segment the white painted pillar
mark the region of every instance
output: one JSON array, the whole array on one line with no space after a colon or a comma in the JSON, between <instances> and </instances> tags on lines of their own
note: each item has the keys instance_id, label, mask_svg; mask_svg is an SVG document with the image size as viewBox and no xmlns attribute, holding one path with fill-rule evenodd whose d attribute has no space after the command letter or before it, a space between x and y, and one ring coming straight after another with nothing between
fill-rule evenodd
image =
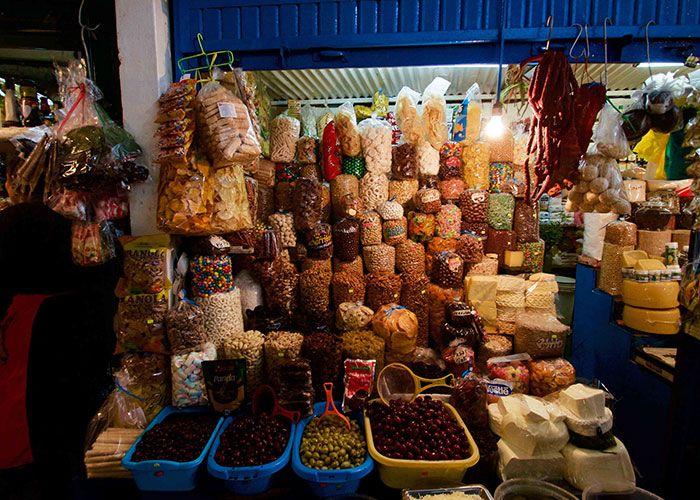
<instances>
[{"instance_id":1,"label":"white painted pillar","mask_svg":"<svg viewBox=\"0 0 700 500\"><path fill-rule=\"evenodd\" d=\"M157 155L157 146L153 136L156 127L153 122L157 109L157 99L172 80L169 29L169 12L167 0L115 0L116 20L120 67L121 94L125 129L132 134L143 149L145 163L152 175L147 183L133 185L130 196L131 230L134 235L152 234L157 232L156 218L158 169L151 159Z\"/></svg>"}]
</instances>

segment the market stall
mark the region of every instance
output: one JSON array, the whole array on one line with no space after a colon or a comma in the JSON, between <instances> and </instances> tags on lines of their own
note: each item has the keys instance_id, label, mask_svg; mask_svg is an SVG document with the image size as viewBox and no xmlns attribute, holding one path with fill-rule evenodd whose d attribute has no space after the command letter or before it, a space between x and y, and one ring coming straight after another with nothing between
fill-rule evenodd
<instances>
[{"instance_id":1,"label":"market stall","mask_svg":"<svg viewBox=\"0 0 700 500\"><path fill-rule=\"evenodd\" d=\"M498 54L496 68L455 67L451 49L430 67L337 68L403 53L405 40L396 39L369 56L347 40L347 27L311 39L344 42L348 50L304 49L300 33L273 56L259 42L272 24L287 34L286 16L347 19L345 3L195 6L174 1L173 14L177 76L155 103L155 218L160 234L115 237L114 222L129 215L123 203L130 184L145 180L138 144L99 112L89 79L75 68L65 95L77 105L57 126L58 133L40 138L27 164L41 174L29 193L10 183L11 195L40 199L74 222L73 259L82 266L99 265L124 250L123 276L117 289L115 388L91 422L85 445L86 490L109 484L127 491L200 491L204 494L332 496L364 494L377 498L505 498L523 493L558 498L628 492L669 494L667 475L657 469L677 381L665 382L645 370L677 346L678 332L695 332L695 228L700 75L678 63L653 72L650 57L662 49L652 42L696 44L683 30L637 33L622 50L606 39L629 35L622 12L614 29L602 20L603 38L593 29L527 22L521 39L509 41L506 33L519 19L518 8L505 1L480 13L485 21L460 35L477 39L495 26L498 37L484 40L485 61ZM373 13L384 23L390 14L365 6L353 12L362 32ZM447 25L432 36L432 54L455 37ZM568 280L561 273L577 278L572 321ZM646 67L618 62L635 56L643 46ZM616 62L592 63L610 48ZM670 26L664 9L654 22ZM401 11L402 24L411 21L411 9ZM416 49L416 65L429 52ZM425 40L418 29L411 43ZM227 32L238 21L245 29Z\"/></svg>"}]
</instances>

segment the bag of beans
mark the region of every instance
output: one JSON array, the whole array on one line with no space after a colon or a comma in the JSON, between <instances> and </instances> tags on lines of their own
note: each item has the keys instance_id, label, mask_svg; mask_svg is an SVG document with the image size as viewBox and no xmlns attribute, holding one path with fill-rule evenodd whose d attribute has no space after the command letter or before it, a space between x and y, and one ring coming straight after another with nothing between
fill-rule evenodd
<instances>
[{"instance_id":1,"label":"bag of beans","mask_svg":"<svg viewBox=\"0 0 700 500\"><path fill-rule=\"evenodd\" d=\"M345 218L335 224L332 229L334 254L338 259L348 262L356 259L359 253L360 231L360 226L357 219Z\"/></svg>"},{"instance_id":2,"label":"bag of beans","mask_svg":"<svg viewBox=\"0 0 700 500\"><path fill-rule=\"evenodd\" d=\"M339 304L336 315L336 325L338 329L346 331L355 330L361 330L365 328L372 319L374 312L370 308L359 303L347 302Z\"/></svg>"},{"instance_id":3,"label":"bag of beans","mask_svg":"<svg viewBox=\"0 0 700 500\"><path fill-rule=\"evenodd\" d=\"M369 307L375 311L385 304L398 303L400 298L401 286L401 277L393 273L379 274L374 274L370 273L365 278L366 302Z\"/></svg>"},{"instance_id":4,"label":"bag of beans","mask_svg":"<svg viewBox=\"0 0 700 500\"><path fill-rule=\"evenodd\" d=\"M483 240L472 233L466 233L462 233L457 239L457 243L455 251L462 259L465 264L477 263L482 261L484 256Z\"/></svg>"},{"instance_id":5,"label":"bag of beans","mask_svg":"<svg viewBox=\"0 0 700 500\"><path fill-rule=\"evenodd\" d=\"M309 269L299 274L299 295L304 308L312 312L323 312L328 310L330 306L330 296L331 274L326 272L319 272L313 269Z\"/></svg>"},{"instance_id":6,"label":"bag of beans","mask_svg":"<svg viewBox=\"0 0 700 500\"><path fill-rule=\"evenodd\" d=\"M365 287L364 276L347 273L334 273L332 279L333 301L336 307L345 302L363 302L365 297Z\"/></svg>"},{"instance_id":7,"label":"bag of beans","mask_svg":"<svg viewBox=\"0 0 700 500\"><path fill-rule=\"evenodd\" d=\"M320 183L314 179L304 178L299 178L296 182L294 194L295 201L294 210L294 215L295 227L302 232L311 228L321 221L322 208L322 188Z\"/></svg>"},{"instance_id":8,"label":"bag of beans","mask_svg":"<svg viewBox=\"0 0 700 500\"><path fill-rule=\"evenodd\" d=\"M363 249L363 256L365 267L369 273L381 274L384 273L393 273L395 265L395 247L385 244L377 245L365 246Z\"/></svg>"},{"instance_id":9,"label":"bag of beans","mask_svg":"<svg viewBox=\"0 0 700 500\"><path fill-rule=\"evenodd\" d=\"M207 341L207 335L204 325L204 321L202 311L196 304L188 300L181 300L176 307L169 310L166 315L166 330L171 352L175 355L195 348Z\"/></svg>"},{"instance_id":10,"label":"bag of beans","mask_svg":"<svg viewBox=\"0 0 700 500\"><path fill-rule=\"evenodd\" d=\"M399 362L404 363L412 361L416 345L418 329L418 325L416 317L412 312L405 308L394 303L382 306L376 313L372 320L372 327L375 334L384 339L385 345L385 357L387 363Z\"/></svg>"},{"instance_id":11,"label":"bag of beans","mask_svg":"<svg viewBox=\"0 0 700 500\"><path fill-rule=\"evenodd\" d=\"M408 272L401 275L402 284L401 293L400 304L408 309L415 314L418 321L419 329L417 342L417 346L422 347L427 347L429 343L429 320L428 287L430 284L428 277L423 273L414 273Z\"/></svg>"},{"instance_id":12,"label":"bag of beans","mask_svg":"<svg viewBox=\"0 0 700 500\"><path fill-rule=\"evenodd\" d=\"M395 247L396 263L396 268L399 273L404 273L425 274L425 250L423 245L410 240L408 240L399 244Z\"/></svg>"}]
</instances>

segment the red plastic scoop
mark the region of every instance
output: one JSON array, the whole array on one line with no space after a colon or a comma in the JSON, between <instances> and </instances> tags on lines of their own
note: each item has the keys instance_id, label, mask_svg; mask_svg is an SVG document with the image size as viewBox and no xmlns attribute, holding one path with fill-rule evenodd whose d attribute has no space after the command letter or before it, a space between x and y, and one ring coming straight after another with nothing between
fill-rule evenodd
<instances>
[{"instance_id":1,"label":"red plastic scoop","mask_svg":"<svg viewBox=\"0 0 700 500\"><path fill-rule=\"evenodd\" d=\"M288 410L279 405L277 397L273 388L268 385L263 385L258 387L253 396L252 407L253 414L257 415L261 413L267 413L274 417L279 416L296 423L300 420L300 412Z\"/></svg>"},{"instance_id":2,"label":"red plastic scoop","mask_svg":"<svg viewBox=\"0 0 700 500\"><path fill-rule=\"evenodd\" d=\"M331 382L324 383L324 388L326 396L326 400L324 413L320 416L321 419L331 416L335 416L341 420L349 430L351 426L348 418L339 411L335 405L333 397L333 383Z\"/></svg>"}]
</instances>

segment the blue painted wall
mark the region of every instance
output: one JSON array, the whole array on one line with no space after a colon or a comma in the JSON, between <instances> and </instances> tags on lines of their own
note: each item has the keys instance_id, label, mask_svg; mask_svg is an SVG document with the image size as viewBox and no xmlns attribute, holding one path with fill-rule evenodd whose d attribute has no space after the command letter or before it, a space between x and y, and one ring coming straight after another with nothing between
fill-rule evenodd
<instances>
[{"instance_id":1,"label":"blue painted wall","mask_svg":"<svg viewBox=\"0 0 700 500\"><path fill-rule=\"evenodd\" d=\"M603 61L602 41L604 20L609 17L613 23L608 28L609 60L615 62L633 62L646 60L645 26L650 19L651 59L659 61L682 61L691 51L698 55L700 34L700 0L340 0L171 0L173 28L173 49L176 58L196 52L196 33L203 33L207 50L230 49L237 54L243 67L249 69L357 67L498 62L498 42L502 8L505 1L505 62L514 63L540 51L549 34L545 23L549 15L553 16L552 44L568 47L579 32L574 23L589 24L589 36L592 42L592 61Z\"/></svg>"}]
</instances>

